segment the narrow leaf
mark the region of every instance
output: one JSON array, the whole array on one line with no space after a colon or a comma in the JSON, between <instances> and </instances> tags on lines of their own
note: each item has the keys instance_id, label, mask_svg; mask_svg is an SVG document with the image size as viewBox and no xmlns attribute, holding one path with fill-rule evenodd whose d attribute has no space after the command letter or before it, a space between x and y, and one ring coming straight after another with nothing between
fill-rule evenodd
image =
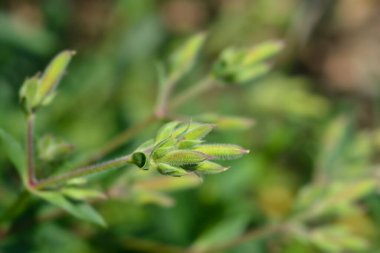
<instances>
[{"instance_id":1,"label":"narrow leaf","mask_svg":"<svg viewBox=\"0 0 380 253\"><path fill-rule=\"evenodd\" d=\"M4 151L17 170L24 184L25 183L27 182L26 167L26 158L23 150L20 144L9 134L2 129L0 127L0 140L1 146Z\"/></svg>"},{"instance_id":2,"label":"narrow leaf","mask_svg":"<svg viewBox=\"0 0 380 253\"><path fill-rule=\"evenodd\" d=\"M103 193L96 190L90 189L81 188L73 187L65 187L59 190L64 195L70 198L77 200L97 199L105 199L106 197L107 196Z\"/></svg>"},{"instance_id":3,"label":"narrow leaf","mask_svg":"<svg viewBox=\"0 0 380 253\"><path fill-rule=\"evenodd\" d=\"M106 223L99 213L96 212L91 206L86 203L80 202L82 203L75 203L68 200L62 193L58 192L38 191L33 193L38 196L50 203L54 205L63 209L74 216L80 219L102 226L102 227L106 227Z\"/></svg>"},{"instance_id":4,"label":"narrow leaf","mask_svg":"<svg viewBox=\"0 0 380 253\"><path fill-rule=\"evenodd\" d=\"M172 78L177 78L183 75L187 72L192 68L194 64L199 51L204 42L206 37L205 34L201 33L196 35L188 40L183 46L176 51L174 53L170 59L170 69L171 73L170 74Z\"/></svg>"},{"instance_id":5,"label":"narrow leaf","mask_svg":"<svg viewBox=\"0 0 380 253\"><path fill-rule=\"evenodd\" d=\"M20 101L22 105L24 110L29 113L33 111L34 107L34 101L35 101L39 83L39 76L37 75L31 78L27 78L24 82L21 88L19 93Z\"/></svg>"},{"instance_id":6,"label":"narrow leaf","mask_svg":"<svg viewBox=\"0 0 380 253\"><path fill-rule=\"evenodd\" d=\"M284 43L281 41L267 41L253 47L253 48L247 50L245 53L244 59L242 63L244 65L252 65L256 63L264 61L277 55L284 47Z\"/></svg>"},{"instance_id":7,"label":"narrow leaf","mask_svg":"<svg viewBox=\"0 0 380 253\"><path fill-rule=\"evenodd\" d=\"M70 50L66 50L57 55L49 64L40 80L40 84L37 93L36 103L40 104L44 102L45 98L47 98L55 89L63 75L71 59L75 52Z\"/></svg>"}]
</instances>

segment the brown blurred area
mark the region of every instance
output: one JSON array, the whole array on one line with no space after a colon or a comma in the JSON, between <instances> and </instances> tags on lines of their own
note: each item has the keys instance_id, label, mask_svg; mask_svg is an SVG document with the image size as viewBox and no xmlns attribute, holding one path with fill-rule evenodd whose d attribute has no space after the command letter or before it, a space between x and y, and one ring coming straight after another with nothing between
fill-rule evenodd
<instances>
[{"instance_id":1,"label":"brown blurred area","mask_svg":"<svg viewBox=\"0 0 380 253\"><path fill-rule=\"evenodd\" d=\"M314 33L311 33L304 51L304 55L300 55L307 68L324 80L330 90L342 92L351 92L369 95L376 91L376 76L379 71L380 41L380 2L373 0L355 1L349 0L347 1L332 1L324 6L324 10L321 10L318 20L313 27ZM298 20L300 24L303 22Z\"/></svg>"},{"instance_id":2,"label":"brown blurred area","mask_svg":"<svg viewBox=\"0 0 380 253\"><path fill-rule=\"evenodd\" d=\"M279 37L291 42L298 59L305 69L324 81L328 88L334 91L345 92L358 92L362 94L373 94L376 90L376 78L379 71L380 41L380 2L375 0L305 1L288 0L271 6L277 8L262 14L273 23L268 26L262 26L262 30L269 28ZM266 4L257 0L162 0L151 3L158 5L160 18L168 31L174 34L186 34L214 28L208 26L223 15L231 19L231 23L235 22L234 17L241 15L251 18L240 31L253 34L242 34L242 37L256 36L267 31L249 30L249 22L256 22L255 18L259 16L255 11ZM79 1L71 0L69 5L70 11L69 23L66 30L73 44L85 46L90 45L102 40L109 29L117 25L117 7L120 2L97 0ZM0 7L7 11L13 18L15 22L24 22L31 26L36 27L49 25L41 9L41 1L33 0L7 0L0 2ZM290 16L287 27L276 27L274 17L267 18L278 13Z\"/></svg>"}]
</instances>

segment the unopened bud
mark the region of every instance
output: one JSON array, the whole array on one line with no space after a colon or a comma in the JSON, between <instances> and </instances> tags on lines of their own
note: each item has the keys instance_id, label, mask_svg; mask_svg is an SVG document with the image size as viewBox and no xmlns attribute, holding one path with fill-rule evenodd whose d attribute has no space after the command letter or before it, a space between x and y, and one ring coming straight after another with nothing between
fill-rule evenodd
<instances>
[{"instance_id":1,"label":"unopened bud","mask_svg":"<svg viewBox=\"0 0 380 253\"><path fill-rule=\"evenodd\" d=\"M212 162L208 161L204 161L196 166L194 170L197 172L204 174L216 174L227 170L230 167L225 167L219 164Z\"/></svg>"},{"instance_id":2,"label":"unopened bud","mask_svg":"<svg viewBox=\"0 0 380 253\"><path fill-rule=\"evenodd\" d=\"M162 157L158 159L157 160L158 163L166 163L175 166L179 166L197 164L211 158L211 157L201 152L192 150L175 150L168 153Z\"/></svg>"},{"instance_id":3,"label":"unopened bud","mask_svg":"<svg viewBox=\"0 0 380 253\"><path fill-rule=\"evenodd\" d=\"M157 133L155 142L158 143L170 137L173 133L176 127L178 126L179 122L177 121L172 121L174 122L170 122L164 125L158 130L158 135Z\"/></svg>"},{"instance_id":4,"label":"unopened bud","mask_svg":"<svg viewBox=\"0 0 380 253\"><path fill-rule=\"evenodd\" d=\"M169 164L161 163L160 162L157 166L157 170L162 174L164 175L168 175L178 177L183 176L189 173L185 170L179 167L173 166Z\"/></svg>"},{"instance_id":5,"label":"unopened bud","mask_svg":"<svg viewBox=\"0 0 380 253\"><path fill-rule=\"evenodd\" d=\"M249 154L249 150L244 149L241 147L237 145L231 144L206 144L204 145L200 145L195 147L193 150L195 150L211 156L217 159L227 160L236 159L240 157L245 154Z\"/></svg>"}]
</instances>

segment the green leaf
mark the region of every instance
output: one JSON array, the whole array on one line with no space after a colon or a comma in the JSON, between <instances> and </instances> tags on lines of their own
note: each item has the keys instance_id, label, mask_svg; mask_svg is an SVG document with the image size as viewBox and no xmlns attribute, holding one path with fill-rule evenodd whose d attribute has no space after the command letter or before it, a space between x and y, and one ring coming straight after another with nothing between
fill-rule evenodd
<instances>
[{"instance_id":1,"label":"green leaf","mask_svg":"<svg viewBox=\"0 0 380 253\"><path fill-rule=\"evenodd\" d=\"M233 83L244 84L250 82L263 76L268 73L271 69L271 65L264 63L262 64L258 64L251 67L242 69L242 70L237 72L232 78L231 76L231 80Z\"/></svg>"},{"instance_id":2,"label":"green leaf","mask_svg":"<svg viewBox=\"0 0 380 253\"><path fill-rule=\"evenodd\" d=\"M27 78L24 82L21 88L19 93L20 101L22 105L24 110L29 113L30 113L34 110L34 106L37 92L39 83L39 76L37 75L31 78Z\"/></svg>"},{"instance_id":3,"label":"green leaf","mask_svg":"<svg viewBox=\"0 0 380 253\"><path fill-rule=\"evenodd\" d=\"M279 53L281 52L284 47L284 43L281 41L267 41L257 45L252 48L245 50L244 55L244 57L242 61L242 64L248 66L252 66L252 65L266 60L275 56Z\"/></svg>"},{"instance_id":4,"label":"green leaf","mask_svg":"<svg viewBox=\"0 0 380 253\"><path fill-rule=\"evenodd\" d=\"M332 168L337 168L337 162L339 159L347 149L349 145L353 140L353 126L352 121L348 118L344 116L340 116L335 119L328 125L324 135L323 140L319 154L317 158L317 162L316 167L319 171L319 173L325 177L324 179L330 179L333 175L334 171Z\"/></svg>"},{"instance_id":5,"label":"green leaf","mask_svg":"<svg viewBox=\"0 0 380 253\"><path fill-rule=\"evenodd\" d=\"M71 59L75 52L70 50L65 50L56 56L50 63L44 72L40 80L40 81L36 96L35 104L34 106L45 104L47 102L46 99L51 99L50 95L52 95L66 70L67 67Z\"/></svg>"},{"instance_id":6,"label":"green leaf","mask_svg":"<svg viewBox=\"0 0 380 253\"><path fill-rule=\"evenodd\" d=\"M107 196L103 193L99 191L93 189L89 189L73 187L64 187L59 190L62 194L70 198L77 200L97 199L105 199L106 197Z\"/></svg>"},{"instance_id":7,"label":"green leaf","mask_svg":"<svg viewBox=\"0 0 380 253\"><path fill-rule=\"evenodd\" d=\"M169 196L165 194L158 192L154 191L150 191L138 189L134 192L132 197L132 201L134 201L141 205L152 204L154 204L165 207L172 207L174 204L175 200Z\"/></svg>"},{"instance_id":8,"label":"green leaf","mask_svg":"<svg viewBox=\"0 0 380 253\"><path fill-rule=\"evenodd\" d=\"M186 73L192 68L194 64L199 51L203 44L206 38L205 34L201 33L194 36L187 41L184 45L174 52L169 61L170 78L175 79L179 78Z\"/></svg>"},{"instance_id":9,"label":"green leaf","mask_svg":"<svg viewBox=\"0 0 380 253\"><path fill-rule=\"evenodd\" d=\"M59 192L45 191L35 191L32 193L38 196L50 203L65 210L66 211L77 218L99 225L106 228L106 223L99 213L96 212L91 206L86 203L82 202L78 203L75 203L67 199L63 194Z\"/></svg>"},{"instance_id":10,"label":"green leaf","mask_svg":"<svg viewBox=\"0 0 380 253\"><path fill-rule=\"evenodd\" d=\"M352 182L343 182L345 183L336 182L326 189L326 195L322 200L318 201L316 207L322 211L327 212L341 212L350 211L351 207L355 202L373 192L376 188L377 183L375 179L368 179Z\"/></svg>"},{"instance_id":11,"label":"green leaf","mask_svg":"<svg viewBox=\"0 0 380 253\"><path fill-rule=\"evenodd\" d=\"M17 170L24 184L26 184L27 180L26 161L26 159L25 154L20 144L9 134L2 129L0 127L0 141L2 148L5 152L6 154Z\"/></svg>"},{"instance_id":12,"label":"green leaf","mask_svg":"<svg viewBox=\"0 0 380 253\"><path fill-rule=\"evenodd\" d=\"M368 241L363 238L353 234L343 226L335 225L326 226L319 228L313 230L309 236L310 241L315 245L326 252L331 252L336 253L349 251L347 252L361 252L368 249L369 245Z\"/></svg>"},{"instance_id":13,"label":"green leaf","mask_svg":"<svg viewBox=\"0 0 380 253\"><path fill-rule=\"evenodd\" d=\"M213 74L215 78L225 83L240 84L247 83L264 75L271 69L270 65L265 61L279 53L283 47L283 43L276 41L268 41L251 48L228 48L223 51L213 66Z\"/></svg>"},{"instance_id":14,"label":"green leaf","mask_svg":"<svg viewBox=\"0 0 380 253\"><path fill-rule=\"evenodd\" d=\"M225 219L218 223L213 226L200 235L200 236L191 247L195 252L201 252L216 245L229 241L239 236L244 230L246 226L249 221L249 215L242 215L234 216L231 218Z\"/></svg>"},{"instance_id":15,"label":"green leaf","mask_svg":"<svg viewBox=\"0 0 380 253\"><path fill-rule=\"evenodd\" d=\"M317 218L324 215L335 214L342 214L354 210L357 201L375 191L377 185L375 179L367 179L353 182L337 182L326 184L322 187L307 187L300 192L296 204L297 209L306 213L308 218Z\"/></svg>"},{"instance_id":16,"label":"green leaf","mask_svg":"<svg viewBox=\"0 0 380 253\"><path fill-rule=\"evenodd\" d=\"M80 237L75 233L58 223L52 222L45 222L41 223L33 229L33 233L30 234L30 239L33 244L33 249L27 250L28 252L35 253L75 253L89 253L94 251L89 242Z\"/></svg>"}]
</instances>

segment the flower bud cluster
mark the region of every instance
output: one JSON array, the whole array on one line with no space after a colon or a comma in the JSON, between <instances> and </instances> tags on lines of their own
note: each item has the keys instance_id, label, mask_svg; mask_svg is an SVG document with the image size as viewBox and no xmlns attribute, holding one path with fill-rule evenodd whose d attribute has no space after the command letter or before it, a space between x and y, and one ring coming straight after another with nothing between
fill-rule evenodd
<instances>
[{"instance_id":1,"label":"flower bud cluster","mask_svg":"<svg viewBox=\"0 0 380 253\"><path fill-rule=\"evenodd\" d=\"M213 130L214 125L193 122L189 123L183 123L176 121L166 124L159 130L155 140L150 141L138 149L133 155L133 159L136 165L144 169L154 168L158 170L161 174L178 177L189 173L204 174L213 174L225 171L229 167L225 167L213 161L216 160L227 160L236 159L250 152L237 145L229 144L208 144L202 139ZM147 154L141 151L148 146L152 147L151 151Z\"/></svg>"}]
</instances>

